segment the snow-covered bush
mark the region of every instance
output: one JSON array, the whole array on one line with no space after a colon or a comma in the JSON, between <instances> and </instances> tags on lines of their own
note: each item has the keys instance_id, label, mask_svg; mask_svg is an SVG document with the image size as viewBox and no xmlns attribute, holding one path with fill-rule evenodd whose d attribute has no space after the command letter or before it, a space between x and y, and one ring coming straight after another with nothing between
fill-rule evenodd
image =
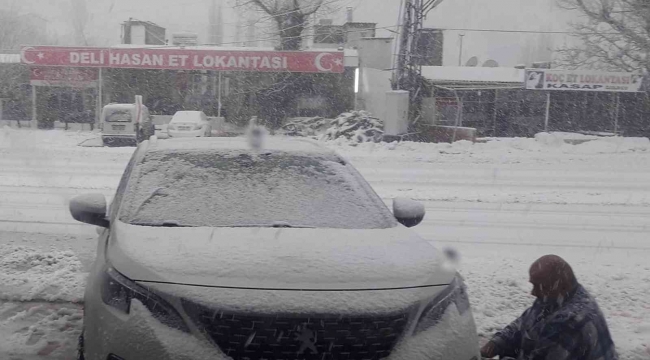
<instances>
[{"instance_id":1,"label":"snow-covered bush","mask_svg":"<svg viewBox=\"0 0 650 360\"><path fill-rule=\"evenodd\" d=\"M383 134L383 123L378 118L372 117L370 113L366 111L352 111L340 115L335 119L325 133L321 138L323 140L334 140L342 137L355 142L370 142L368 141L378 142L382 140Z\"/></svg>"},{"instance_id":2,"label":"snow-covered bush","mask_svg":"<svg viewBox=\"0 0 650 360\"><path fill-rule=\"evenodd\" d=\"M324 133L330 126L334 119L329 119L321 117L309 117L307 118L293 118L283 125L282 128L286 135L297 136L318 136Z\"/></svg>"}]
</instances>

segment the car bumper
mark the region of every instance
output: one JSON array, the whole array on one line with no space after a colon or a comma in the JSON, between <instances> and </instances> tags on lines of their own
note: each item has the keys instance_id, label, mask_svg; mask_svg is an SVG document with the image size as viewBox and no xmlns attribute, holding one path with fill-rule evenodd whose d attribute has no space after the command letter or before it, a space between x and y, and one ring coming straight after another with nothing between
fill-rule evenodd
<instances>
[{"instance_id":1,"label":"car bumper","mask_svg":"<svg viewBox=\"0 0 650 360\"><path fill-rule=\"evenodd\" d=\"M132 301L130 314L126 314L107 305L102 301L99 288L92 289L88 288L85 296L84 323L84 356L86 360L102 360L113 359L136 360L166 360L227 359L224 355L204 338L199 335L189 334L169 327L161 323L153 317L146 307L136 300Z\"/></svg>"},{"instance_id":2,"label":"car bumper","mask_svg":"<svg viewBox=\"0 0 650 360\"><path fill-rule=\"evenodd\" d=\"M191 324L193 335L167 327L154 318L144 306L137 301L133 302L130 314L125 314L104 304L101 298L99 289L87 292L86 296L85 325L85 359L90 360L106 360L111 354L125 360L138 359L142 360L155 359L163 360L172 359L231 359ZM412 326L407 326L403 337L392 350L388 360L432 360L436 359L463 360L479 359L478 340L475 326L471 311L466 311L461 315L455 306L449 306L438 325L412 336ZM190 317L184 314L186 322ZM172 304L178 309L183 307Z\"/></svg>"},{"instance_id":3,"label":"car bumper","mask_svg":"<svg viewBox=\"0 0 650 360\"><path fill-rule=\"evenodd\" d=\"M441 320L437 325L419 333L405 338L394 348L387 360L436 360L440 359L451 360L476 360L481 359L478 345L479 341L477 336L475 323L471 311L466 311L461 315L458 311L456 306L449 306Z\"/></svg>"},{"instance_id":4,"label":"car bumper","mask_svg":"<svg viewBox=\"0 0 650 360\"><path fill-rule=\"evenodd\" d=\"M169 137L201 137L205 136L206 131L203 129L187 131L173 130L169 129L167 130Z\"/></svg>"}]
</instances>

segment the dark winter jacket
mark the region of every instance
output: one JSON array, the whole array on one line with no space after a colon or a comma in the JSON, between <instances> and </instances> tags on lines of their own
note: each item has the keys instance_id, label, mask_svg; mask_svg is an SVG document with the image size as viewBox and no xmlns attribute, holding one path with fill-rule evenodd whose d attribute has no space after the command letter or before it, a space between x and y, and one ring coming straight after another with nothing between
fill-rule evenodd
<instances>
[{"instance_id":1,"label":"dark winter jacket","mask_svg":"<svg viewBox=\"0 0 650 360\"><path fill-rule=\"evenodd\" d=\"M497 346L498 352L502 357L510 357L521 360L614 360L618 359L605 319L596 302L591 296L581 285L577 285L561 303L555 302L548 304L539 299L517 319L500 332L496 334L492 340Z\"/></svg>"}]
</instances>

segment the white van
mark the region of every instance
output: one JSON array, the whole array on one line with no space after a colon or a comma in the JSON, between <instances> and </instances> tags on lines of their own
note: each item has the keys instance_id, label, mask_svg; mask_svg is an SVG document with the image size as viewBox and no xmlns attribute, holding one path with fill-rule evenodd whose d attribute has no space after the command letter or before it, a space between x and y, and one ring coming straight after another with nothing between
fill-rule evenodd
<instances>
[{"instance_id":1,"label":"white van","mask_svg":"<svg viewBox=\"0 0 650 360\"><path fill-rule=\"evenodd\" d=\"M155 134L155 128L147 107L143 105L140 107L142 123L137 122L138 116L136 104L110 104L103 107L101 120L102 128L102 139L105 145L134 145L143 141Z\"/></svg>"}]
</instances>

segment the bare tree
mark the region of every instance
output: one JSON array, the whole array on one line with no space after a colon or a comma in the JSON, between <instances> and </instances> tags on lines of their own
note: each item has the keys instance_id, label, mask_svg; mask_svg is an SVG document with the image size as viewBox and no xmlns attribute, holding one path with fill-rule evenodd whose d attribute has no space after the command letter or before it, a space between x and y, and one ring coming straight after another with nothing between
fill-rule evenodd
<instances>
[{"instance_id":1,"label":"bare tree","mask_svg":"<svg viewBox=\"0 0 650 360\"><path fill-rule=\"evenodd\" d=\"M631 71L642 71L646 73L650 71L650 2L646 0L558 0L561 6L579 12L587 20L583 22L574 24L575 35L581 43L576 46L569 46L559 49L559 64L571 68L592 68L608 70Z\"/></svg>"},{"instance_id":2,"label":"bare tree","mask_svg":"<svg viewBox=\"0 0 650 360\"><path fill-rule=\"evenodd\" d=\"M0 47L3 51L10 50L18 50L21 45L30 44L39 44L44 45L52 43L46 32L45 26L42 26L43 20L37 16L32 14L20 14L12 9L7 10L0 10Z\"/></svg>"},{"instance_id":3,"label":"bare tree","mask_svg":"<svg viewBox=\"0 0 650 360\"><path fill-rule=\"evenodd\" d=\"M10 7L0 10L0 48L3 53L11 53L15 54L2 56L17 56L20 45L34 44L45 45L53 43L47 35L43 20L32 14L21 14L14 7ZM3 103L4 115L16 120L26 120L30 117L26 110L30 108L31 99L26 91L25 85L29 84L29 70L21 64L1 64L0 69L0 98Z\"/></svg>"},{"instance_id":4,"label":"bare tree","mask_svg":"<svg viewBox=\"0 0 650 360\"><path fill-rule=\"evenodd\" d=\"M70 0L71 11L70 16L71 23L73 30L74 40L77 45L89 46L89 40L87 34L87 26L90 20L90 15L88 12L87 7L86 0Z\"/></svg>"},{"instance_id":5,"label":"bare tree","mask_svg":"<svg viewBox=\"0 0 650 360\"><path fill-rule=\"evenodd\" d=\"M239 0L239 6L251 6L261 10L273 19L277 27L280 40L279 50L299 50L302 42L302 34L308 23L309 17L315 13L323 6L324 0Z\"/></svg>"}]
</instances>

